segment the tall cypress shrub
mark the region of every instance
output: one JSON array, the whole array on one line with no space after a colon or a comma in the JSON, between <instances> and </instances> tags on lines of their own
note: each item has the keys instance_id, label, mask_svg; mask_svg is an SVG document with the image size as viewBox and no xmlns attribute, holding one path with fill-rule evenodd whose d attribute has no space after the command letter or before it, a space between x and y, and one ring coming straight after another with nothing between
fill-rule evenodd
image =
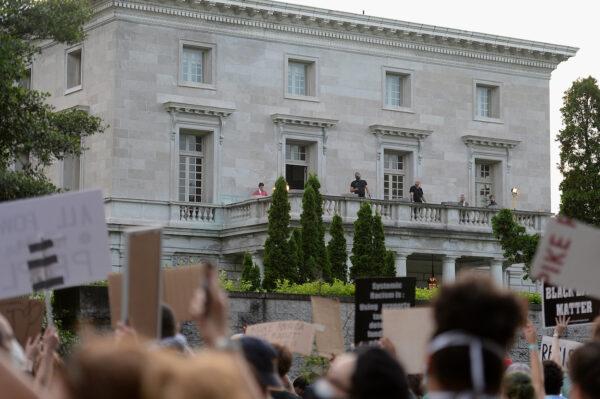
<instances>
[{"instance_id":1,"label":"tall cypress shrub","mask_svg":"<svg viewBox=\"0 0 600 399\"><path fill-rule=\"evenodd\" d=\"M316 220L318 231L318 249L315 258L316 264L317 266L316 275L326 281L331 281L331 265L326 246L325 239L325 226L323 222L323 198L320 192L321 185L318 177L314 174L310 174L307 180L306 187L312 187L315 194L315 206Z\"/></svg>"},{"instance_id":2,"label":"tall cypress shrub","mask_svg":"<svg viewBox=\"0 0 600 399\"><path fill-rule=\"evenodd\" d=\"M299 266L299 281L304 282L311 281L318 277L318 264L317 260L320 258L319 231L317 210L316 195L312 186L307 184L304 191L302 202L302 212L300 218L300 222L302 230L302 243L303 261Z\"/></svg>"},{"instance_id":3,"label":"tall cypress shrub","mask_svg":"<svg viewBox=\"0 0 600 399\"><path fill-rule=\"evenodd\" d=\"M352 265L350 273L351 280L362 277L372 277L371 266L373 263L371 260L372 236L372 232L373 222L371 206L368 202L363 202L357 214L357 219L354 223L354 230L353 245L351 259Z\"/></svg>"},{"instance_id":4,"label":"tall cypress shrub","mask_svg":"<svg viewBox=\"0 0 600 399\"><path fill-rule=\"evenodd\" d=\"M290 260L290 264L285 277L288 281L295 283L299 283L299 266L303 263L302 240L301 229L294 229L290 237L289 242Z\"/></svg>"},{"instance_id":5,"label":"tall cypress shrub","mask_svg":"<svg viewBox=\"0 0 600 399\"><path fill-rule=\"evenodd\" d=\"M261 286L260 275L260 271L257 265L254 264L250 253L246 252L244 255L242 275L241 276L241 280L242 282L250 284L252 290L258 290Z\"/></svg>"},{"instance_id":6,"label":"tall cypress shrub","mask_svg":"<svg viewBox=\"0 0 600 399\"><path fill-rule=\"evenodd\" d=\"M392 251L386 251L385 264L385 269L383 275L383 276L388 277L395 277L396 273L395 262L395 253Z\"/></svg>"},{"instance_id":7,"label":"tall cypress shrub","mask_svg":"<svg viewBox=\"0 0 600 399\"><path fill-rule=\"evenodd\" d=\"M277 280L285 279L285 269L289 267L290 261L290 255L288 243L290 215L290 206L288 197L286 180L282 177L278 177L272 196L272 202L268 214L268 228L264 251L264 271L263 288L270 290L275 289Z\"/></svg>"},{"instance_id":8,"label":"tall cypress shrub","mask_svg":"<svg viewBox=\"0 0 600 399\"><path fill-rule=\"evenodd\" d=\"M332 278L345 282L347 281L347 262L346 241L343 228L341 215L335 214L332 220L330 231L331 239L327 246L327 251L331 266L331 272Z\"/></svg>"},{"instance_id":9,"label":"tall cypress shrub","mask_svg":"<svg viewBox=\"0 0 600 399\"><path fill-rule=\"evenodd\" d=\"M385 235L381 215L377 212L372 219L372 239L370 272L372 276L382 276L386 275L386 258Z\"/></svg>"}]
</instances>

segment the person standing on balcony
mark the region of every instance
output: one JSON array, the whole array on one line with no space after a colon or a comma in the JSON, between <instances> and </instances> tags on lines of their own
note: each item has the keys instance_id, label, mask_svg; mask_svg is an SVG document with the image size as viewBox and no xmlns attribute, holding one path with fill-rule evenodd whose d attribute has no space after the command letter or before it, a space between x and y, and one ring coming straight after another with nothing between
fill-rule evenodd
<instances>
[{"instance_id":1,"label":"person standing on balcony","mask_svg":"<svg viewBox=\"0 0 600 399\"><path fill-rule=\"evenodd\" d=\"M489 202L487 206L489 208L494 208L498 206L498 205L495 199L494 195L490 195L489 198Z\"/></svg>"},{"instance_id":2,"label":"person standing on balcony","mask_svg":"<svg viewBox=\"0 0 600 399\"><path fill-rule=\"evenodd\" d=\"M369 198L371 198L371 196L367 186L367 182L365 180L361 180L361 176L359 172L355 172L355 180L351 183L350 188L350 192L358 195L359 198L365 198L365 193L368 194Z\"/></svg>"},{"instance_id":3,"label":"person standing on balcony","mask_svg":"<svg viewBox=\"0 0 600 399\"><path fill-rule=\"evenodd\" d=\"M268 194L264 189L264 183L260 182L258 186L258 189L253 192L252 195L254 197L263 197L268 196Z\"/></svg>"},{"instance_id":4,"label":"person standing on balcony","mask_svg":"<svg viewBox=\"0 0 600 399\"><path fill-rule=\"evenodd\" d=\"M461 194L460 195L458 203L459 206L468 207L469 205L465 198L465 193Z\"/></svg>"},{"instance_id":5,"label":"person standing on balcony","mask_svg":"<svg viewBox=\"0 0 600 399\"><path fill-rule=\"evenodd\" d=\"M413 186L409 190L411 202L420 203L425 203L426 201L424 197L424 193L419 180L417 180Z\"/></svg>"}]
</instances>

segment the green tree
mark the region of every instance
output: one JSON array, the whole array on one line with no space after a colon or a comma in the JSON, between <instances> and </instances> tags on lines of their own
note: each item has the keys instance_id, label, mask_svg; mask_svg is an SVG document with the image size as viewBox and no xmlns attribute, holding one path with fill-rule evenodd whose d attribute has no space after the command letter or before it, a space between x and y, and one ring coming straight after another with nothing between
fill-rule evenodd
<instances>
[{"instance_id":1,"label":"green tree","mask_svg":"<svg viewBox=\"0 0 600 399\"><path fill-rule=\"evenodd\" d=\"M335 214L332 220L330 230L331 239L328 244L327 247L328 256L330 261L332 278L345 282L347 281L347 261L346 242L341 215Z\"/></svg>"},{"instance_id":2,"label":"green tree","mask_svg":"<svg viewBox=\"0 0 600 399\"><path fill-rule=\"evenodd\" d=\"M560 184L561 196L560 213L566 216L595 225L600 227L600 91L596 79L591 77L576 80L566 92L563 98L564 103L561 110L564 127L559 133L557 137L561 147L559 169L563 175L563 180Z\"/></svg>"},{"instance_id":3,"label":"green tree","mask_svg":"<svg viewBox=\"0 0 600 399\"><path fill-rule=\"evenodd\" d=\"M81 138L105 130L101 120L80 110L70 110L58 112L44 100L50 95L29 89L23 84L14 84L28 80L28 67L39 50L38 45L46 39L69 43L81 42L84 38L83 25L92 15L89 0L5 0L0 2L0 116L0 197L0 201L50 193L58 190L43 174L44 169L58 159L62 159L67 155L81 155ZM12 171L11 165L18 165L19 171Z\"/></svg>"},{"instance_id":4,"label":"green tree","mask_svg":"<svg viewBox=\"0 0 600 399\"><path fill-rule=\"evenodd\" d=\"M246 252L244 255L242 275L241 276L241 281L249 284L253 292L257 290L261 287L260 275L260 271L257 265L254 264L252 258L251 254Z\"/></svg>"},{"instance_id":5,"label":"green tree","mask_svg":"<svg viewBox=\"0 0 600 399\"><path fill-rule=\"evenodd\" d=\"M536 234L527 234L525 228L516 222L512 211L508 209L501 209L492 219L492 227L494 236L499 240L501 246L504 251L504 256L511 263L523 263L525 272L524 279L528 278L530 273L530 268L538 243L540 235Z\"/></svg>"},{"instance_id":6,"label":"green tree","mask_svg":"<svg viewBox=\"0 0 600 399\"><path fill-rule=\"evenodd\" d=\"M395 253L392 251L386 251L385 262L385 267L384 271L382 275L386 277L395 277L396 275L395 262Z\"/></svg>"},{"instance_id":7,"label":"green tree","mask_svg":"<svg viewBox=\"0 0 600 399\"><path fill-rule=\"evenodd\" d=\"M372 235L371 258L371 265L370 269L373 276L384 276L386 269L386 258L385 235L381 216L377 211L375 215L372 219Z\"/></svg>"},{"instance_id":8,"label":"green tree","mask_svg":"<svg viewBox=\"0 0 600 399\"><path fill-rule=\"evenodd\" d=\"M278 280L284 279L291 260L288 243L290 214L290 206L288 197L286 180L282 177L278 177L272 196L272 202L268 214L268 224L267 237L264 249L264 269L263 288L270 290L274 289Z\"/></svg>"},{"instance_id":9,"label":"green tree","mask_svg":"<svg viewBox=\"0 0 600 399\"><path fill-rule=\"evenodd\" d=\"M320 254L318 217L317 212L316 195L312 186L307 184L304 190L302 202L302 212L300 218L300 223L302 231L302 243L303 261L299 266L299 282L305 282L312 281L318 277L319 271L317 270L320 265L316 262Z\"/></svg>"},{"instance_id":10,"label":"green tree","mask_svg":"<svg viewBox=\"0 0 600 399\"><path fill-rule=\"evenodd\" d=\"M373 219L371 205L367 202L363 202L357 214L357 219L354 223L354 233L351 260L352 264L350 272L350 277L354 279L362 277L369 277L373 276L371 266L373 263L371 260L372 236Z\"/></svg>"},{"instance_id":11,"label":"green tree","mask_svg":"<svg viewBox=\"0 0 600 399\"><path fill-rule=\"evenodd\" d=\"M297 228L293 230L288 242L290 254L290 266L286 270L287 272L285 277L288 281L296 283L299 281L299 266L303 263L302 240L301 230Z\"/></svg>"},{"instance_id":12,"label":"green tree","mask_svg":"<svg viewBox=\"0 0 600 399\"><path fill-rule=\"evenodd\" d=\"M316 220L318 231L318 250L315 259L317 266L317 276L329 282L331 281L331 265L326 246L325 239L325 226L323 222L323 198L320 192L321 186L318 177L314 174L310 174L307 180L306 187L312 187L315 194L315 212L317 217Z\"/></svg>"}]
</instances>

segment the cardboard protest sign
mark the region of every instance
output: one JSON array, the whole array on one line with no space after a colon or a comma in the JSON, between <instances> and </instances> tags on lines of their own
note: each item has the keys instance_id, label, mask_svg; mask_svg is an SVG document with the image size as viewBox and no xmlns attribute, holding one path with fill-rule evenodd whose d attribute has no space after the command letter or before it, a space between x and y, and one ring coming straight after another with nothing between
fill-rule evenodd
<instances>
[{"instance_id":1,"label":"cardboard protest sign","mask_svg":"<svg viewBox=\"0 0 600 399\"><path fill-rule=\"evenodd\" d=\"M162 301L170 306L173 310L176 318L179 322L192 320L192 316L189 311L189 305L195 291L201 284L204 274L202 264L182 267L162 269ZM111 273L108 278L111 320L113 329L121 317L121 305L122 275L119 273Z\"/></svg>"},{"instance_id":2,"label":"cardboard protest sign","mask_svg":"<svg viewBox=\"0 0 600 399\"><path fill-rule=\"evenodd\" d=\"M381 313L383 308L407 308L415 306L415 291L416 279L411 277L398 277L396 278L386 278L356 279L355 284L355 344L362 342L373 342L379 340L382 336L382 324Z\"/></svg>"},{"instance_id":3,"label":"cardboard protest sign","mask_svg":"<svg viewBox=\"0 0 600 399\"><path fill-rule=\"evenodd\" d=\"M565 340L560 339L559 342L559 349L560 353L561 365L564 368L568 368L569 359L573 351L582 345L581 343L575 341ZM544 336L542 337L541 350L542 360L550 360L552 356L553 350L557 350L553 346L553 337Z\"/></svg>"},{"instance_id":4,"label":"cardboard protest sign","mask_svg":"<svg viewBox=\"0 0 600 399\"><path fill-rule=\"evenodd\" d=\"M175 316L178 321L188 321L194 319L190 311L190 302L196 290L200 286L205 274L202 265L200 265L163 269L163 283L164 301L173 309Z\"/></svg>"},{"instance_id":5,"label":"cardboard protest sign","mask_svg":"<svg viewBox=\"0 0 600 399\"><path fill-rule=\"evenodd\" d=\"M44 305L43 301L35 299L30 299L26 297L21 297L0 301L0 312L9 322L13 330L15 337L20 344L24 347L29 337L34 337L41 332L43 316L44 316Z\"/></svg>"},{"instance_id":6,"label":"cardboard protest sign","mask_svg":"<svg viewBox=\"0 0 600 399\"><path fill-rule=\"evenodd\" d=\"M332 354L336 355L344 352L344 343L342 331L340 300L313 296L311 298L313 323L315 324L316 332L316 344L319 355L330 358Z\"/></svg>"},{"instance_id":7,"label":"cardboard protest sign","mask_svg":"<svg viewBox=\"0 0 600 399\"><path fill-rule=\"evenodd\" d=\"M598 264L600 257L600 230L564 217L559 216L549 221L545 232L540 240L532 266L532 277L540 279L550 284L584 291L589 295L600 297L600 268Z\"/></svg>"},{"instance_id":8,"label":"cardboard protest sign","mask_svg":"<svg viewBox=\"0 0 600 399\"><path fill-rule=\"evenodd\" d=\"M246 335L258 337L270 342L282 345L286 347L292 352L309 356L312 352L315 333L315 328L312 324L300 321L280 321L251 325L246 328Z\"/></svg>"},{"instance_id":9,"label":"cardboard protest sign","mask_svg":"<svg viewBox=\"0 0 600 399\"><path fill-rule=\"evenodd\" d=\"M105 220L103 198L100 190L70 193L2 203L0 207L0 254L3 266L0 270L0 298L10 298L28 294L34 291L63 288L105 279L111 268L108 243L108 234Z\"/></svg>"},{"instance_id":10,"label":"cardboard protest sign","mask_svg":"<svg viewBox=\"0 0 600 399\"><path fill-rule=\"evenodd\" d=\"M600 300L587 296L583 293L572 289L568 289L554 286L544 283L542 293L542 311L544 327L554 327L556 324L556 316L565 316L570 317L569 325L575 325L593 323L594 319L600 314Z\"/></svg>"},{"instance_id":11,"label":"cardboard protest sign","mask_svg":"<svg viewBox=\"0 0 600 399\"><path fill-rule=\"evenodd\" d=\"M160 302L162 297L160 265L161 251L161 228L144 228L126 231L128 243L128 263L125 269L123 288L121 299L121 306L122 320L127 320L132 327L140 334L150 338L160 337Z\"/></svg>"},{"instance_id":12,"label":"cardboard protest sign","mask_svg":"<svg viewBox=\"0 0 600 399\"><path fill-rule=\"evenodd\" d=\"M432 334L434 330L434 322L431 308L427 307L421 308L397 309L388 309L384 308L382 312L383 324L383 336L391 340L396 348L397 354L408 374L417 374L424 373L426 364L427 346Z\"/></svg>"}]
</instances>

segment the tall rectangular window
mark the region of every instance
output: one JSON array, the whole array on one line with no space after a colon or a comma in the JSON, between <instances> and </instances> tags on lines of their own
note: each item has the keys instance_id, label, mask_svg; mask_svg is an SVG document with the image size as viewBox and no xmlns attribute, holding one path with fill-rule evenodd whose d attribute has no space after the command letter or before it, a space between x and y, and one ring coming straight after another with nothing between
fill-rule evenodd
<instances>
[{"instance_id":1,"label":"tall rectangular window","mask_svg":"<svg viewBox=\"0 0 600 399\"><path fill-rule=\"evenodd\" d=\"M308 150L307 145L300 143L286 143L286 155L285 153L286 163L285 167L286 173L286 180L290 189L303 190L308 174L309 158L307 150Z\"/></svg>"},{"instance_id":2,"label":"tall rectangular window","mask_svg":"<svg viewBox=\"0 0 600 399\"><path fill-rule=\"evenodd\" d=\"M206 50L184 45L182 52L181 68L182 68L181 74L183 82L198 83L204 83L204 72L203 68L204 54Z\"/></svg>"},{"instance_id":3,"label":"tall rectangular window","mask_svg":"<svg viewBox=\"0 0 600 399\"><path fill-rule=\"evenodd\" d=\"M202 137L198 135L184 132L181 132L179 136L179 176L178 195L179 201L192 202L202 202L203 184L204 161L203 144Z\"/></svg>"},{"instance_id":4,"label":"tall rectangular window","mask_svg":"<svg viewBox=\"0 0 600 399\"><path fill-rule=\"evenodd\" d=\"M411 80L412 72L393 68L383 67L383 103L384 109L406 111L410 111L412 100Z\"/></svg>"},{"instance_id":5,"label":"tall rectangular window","mask_svg":"<svg viewBox=\"0 0 600 399\"><path fill-rule=\"evenodd\" d=\"M475 88L475 118L483 118L484 121L491 119L500 119L501 107L501 99L500 92L501 86L490 83L491 84L485 83L476 83Z\"/></svg>"},{"instance_id":6,"label":"tall rectangular window","mask_svg":"<svg viewBox=\"0 0 600 399\"><path fill-rule=\"evenodd\" d=\"M71 155L66 155L63 160L63 181L62 188L68 191L78 191L80 188L80 179L81 161L79 156Z\"/></svg>"},{"instance_id":7,"label":"tall rectangular window","mask_svg":"<svg viewBox=\"0 0 600 399\"><path fill-rule=\"evenodd\" d=\"M476 170L475 187L477 199L477 205L484 207L488 205L490 195L494 193L493 169L493 165L489 163L476 162Z\"/></svg>"},{"instance_id":8,"label":"tall rectangular window","mask_svg":"<svg viewBox=\"0 0 600 399\"><path fill-rule=\"evenodd\" d=\"M386 151L384 153L384 199L389 200L400 199L404 197L405 189L405 156L398 152Z\"/></svg>"},{"instance_id":9,"label":"tall rectangular window","mask_svg":"<svg viewBox=\"0 0 600 399\"><path fill-rule=\"evenodd\" d=\"M68 52L66 58L66 89L68 90L80 88L82 84L82 48L78 48Z\"/></svg>"},{"instance_id":10,"label":"tall rectangular window","mask_svg":"<svg viewBox=\"0 0 600 399\"><path fill-rule=\"evenodd\" d=\"M400 107L402 103L402 85L403 81L401 76L396 74L391 74L387 73L386 76L386 105L393 107Z\"/></svg>"},{"instance_id":11,"label":"tall rectangular window","mask_svg":"<svg viewBox=\"0 0 600 399\"><path fill-rule=\"evenodd\" d=\"M294 95L307 96L307 64L298 62L290 61L288 67L288 93Z\"/></svg>"}]
</instances>

